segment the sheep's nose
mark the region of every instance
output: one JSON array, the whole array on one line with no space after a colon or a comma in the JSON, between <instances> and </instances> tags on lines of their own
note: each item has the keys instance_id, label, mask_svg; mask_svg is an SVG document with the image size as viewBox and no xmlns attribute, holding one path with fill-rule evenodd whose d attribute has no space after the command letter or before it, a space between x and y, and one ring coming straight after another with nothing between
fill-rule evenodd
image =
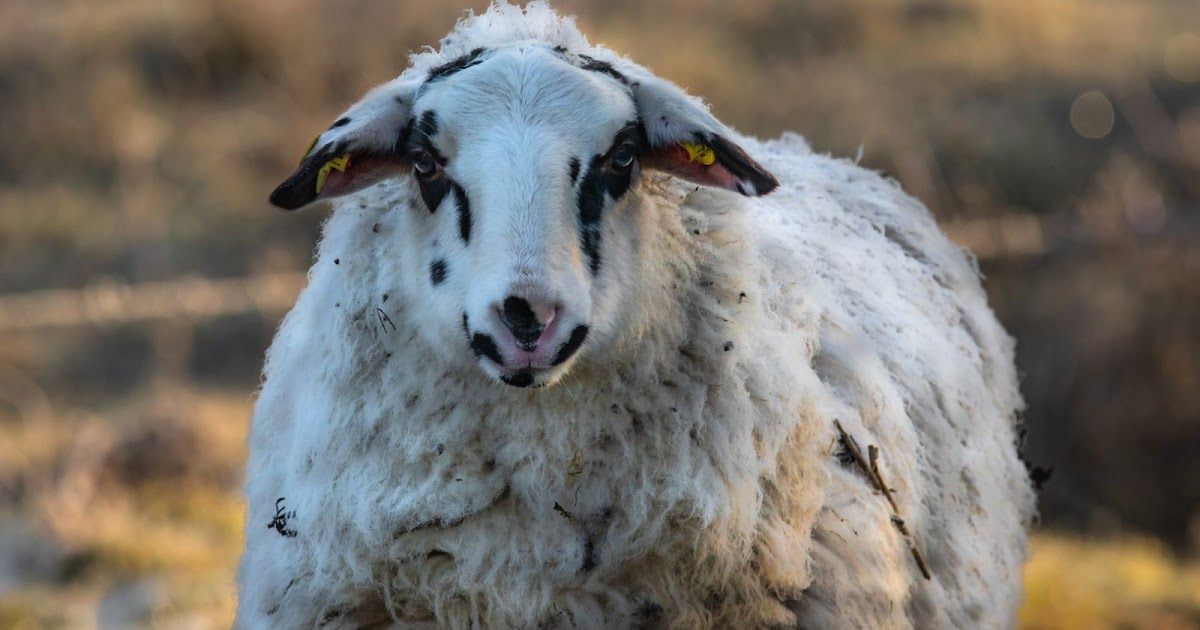
<instances>
[{"instance_id":1,"label":"sheep's nose","mask_svg":"<svg viewBox=\"0 0 1200 630\"><path fill-rule=\"evenodd\" d=\"M533 351L546 328L550 325L556 317L558 309L557 305L550 302L536 299L531 301L522 297L509 295L498 309L502 323L513 335L525 351Z\"/></svg>"}]
</instances>

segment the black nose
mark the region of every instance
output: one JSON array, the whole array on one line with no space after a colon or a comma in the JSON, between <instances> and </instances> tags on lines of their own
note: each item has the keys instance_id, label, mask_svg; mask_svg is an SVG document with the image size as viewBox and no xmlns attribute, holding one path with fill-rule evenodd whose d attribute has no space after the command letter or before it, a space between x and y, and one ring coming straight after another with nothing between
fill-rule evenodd
<instances>
[{"instance_id":1,"label":"black nose","mask_svg":"<svg viewBox=\"0 0 1200 630\"><path fill-rule=\"evenodd\" d=\"M502 309L501 318L504 324L512 333L517 340L527 350L532 350L545 328L538 320L529 302L525 299L515 296L509 296L504 300Z\"/></svg>"}]
</instances>

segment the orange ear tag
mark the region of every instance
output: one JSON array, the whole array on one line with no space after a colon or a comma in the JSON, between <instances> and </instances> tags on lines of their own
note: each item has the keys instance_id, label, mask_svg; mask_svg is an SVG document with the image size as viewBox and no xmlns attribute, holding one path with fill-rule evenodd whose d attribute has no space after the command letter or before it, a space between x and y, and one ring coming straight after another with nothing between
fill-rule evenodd
<instances>
[{"instance_id":1,"label":"orange ear tag","mask_svg":"<svg viewBox=\"0 0 1200 630\"><path fill-rule=\"evenodd\" d=\"M336 170L340 172L345 172L349 165L350 161L350 155L344 155L328 161L321 167L318 173L316 181L316 194L320 194L325 184L327 178L331 170Z\"/></svg>"},{"instance_id":2,"label":"orange ear tag","mask_svg":"<svg viewBox=\"0 0 1200 630\"><path fill-rule=\"evenodd\" d=\"M681 144L689 155L689 159L693 162L697 162L705 166L711 166L716 160L714 151L709 146L687 142Z\"/></svg>"}]
</instances>

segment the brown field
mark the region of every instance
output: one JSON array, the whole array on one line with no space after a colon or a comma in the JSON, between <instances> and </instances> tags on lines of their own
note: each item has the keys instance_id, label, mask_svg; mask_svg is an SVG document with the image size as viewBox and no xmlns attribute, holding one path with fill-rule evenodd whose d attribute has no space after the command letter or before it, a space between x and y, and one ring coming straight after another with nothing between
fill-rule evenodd
<instances>
[{"instance_id":1,"label":"brown field","mask_svg":"<svg viewBox=\"0 0 1200 630\"><path fill-rule=\"evenodd\" d=\"M365 89L400 72L408 51L438 41L465 5L437 1L194 0L7 0L0 4L0 604L0 627L228 627L234 609L233 580L243 524L239 491L245 432L261 357L296 277L311 257L322 211L285 215L268 209L264 196L291 168L307 141ZM1016 337L1026 398L1029 460L1055 470L1042 495L1042 522L1032 544L1022 625L1029 628L1200 628L1200 172L1200 4L1193 0L679 0L587 2L556 2L593 36L708 98L724 121L760 136L798 130L819 150L853 156L894 177L929 205L953 236L977 249L996 311ZM195 281L186 299L166 289L138 309L123 285L244 276L285 278L267 298Z\"/></svg>"}]
</instances>

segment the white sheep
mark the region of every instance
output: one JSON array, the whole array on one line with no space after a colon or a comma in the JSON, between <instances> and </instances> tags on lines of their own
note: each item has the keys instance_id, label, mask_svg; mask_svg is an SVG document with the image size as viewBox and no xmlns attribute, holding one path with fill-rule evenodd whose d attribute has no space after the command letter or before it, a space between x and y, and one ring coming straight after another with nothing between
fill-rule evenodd
<instances>
[{"instance_id":1,"label":"white sheep","mask_svg":"<svg viewBox=\"0 0 1200 630\"><path fill-rule=\"evenodd\" d=\"M1034 497L1014 441L1019 398L1011 341L989 310L970 256L943 237L927 210L890 181L844 160L817 155L795 134L764 143L732 131L676 86L587 39L541 1L521 8L502 3L461 21L436 51L421 52L399 78L374 90L319 136L298 169L271 197L287 209L338 196L306 288L271 345L250 436L246 549L239 575L238 627L482 626L487 627L1005 627L1013 624Z\"/></svg>"}]
</instances>

